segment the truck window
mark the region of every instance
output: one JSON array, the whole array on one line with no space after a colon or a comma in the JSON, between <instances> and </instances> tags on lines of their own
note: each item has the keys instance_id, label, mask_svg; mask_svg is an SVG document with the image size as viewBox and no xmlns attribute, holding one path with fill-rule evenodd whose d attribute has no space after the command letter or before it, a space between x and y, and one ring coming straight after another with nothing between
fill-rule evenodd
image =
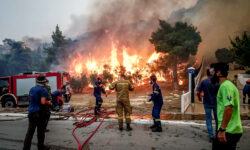
<instances>
[{"instance_id":1,"label":"truck window","mask_svg":"<svg viewBox=\"0 0 250 150\"><path fill-rule=\"evenodd\" d=\"M9 78L3 78L5 79L0 79L0 95L2 95L7 92L8 92L9 88Z\"/></svg>"}]
</instances>

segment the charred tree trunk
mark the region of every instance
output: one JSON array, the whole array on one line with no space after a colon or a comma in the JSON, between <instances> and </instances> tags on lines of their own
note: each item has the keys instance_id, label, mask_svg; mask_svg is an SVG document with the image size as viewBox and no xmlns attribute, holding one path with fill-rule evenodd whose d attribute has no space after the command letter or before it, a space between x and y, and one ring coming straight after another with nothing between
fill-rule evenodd
<instances>
[{"instance_id":1,"label":"charred tree trunk","mask_svg":"<svg viewBox=\"0 0 250 150\"><path fill-rule=\"evenodd\" d=\"M173 60L172 68L173 72L173 77L174 81L173 79L174 84L174 88L175 90L179 90L178 80L177 67L177 57L176 56L172 56L174 57Z\"/></svg>"}]
</instances>

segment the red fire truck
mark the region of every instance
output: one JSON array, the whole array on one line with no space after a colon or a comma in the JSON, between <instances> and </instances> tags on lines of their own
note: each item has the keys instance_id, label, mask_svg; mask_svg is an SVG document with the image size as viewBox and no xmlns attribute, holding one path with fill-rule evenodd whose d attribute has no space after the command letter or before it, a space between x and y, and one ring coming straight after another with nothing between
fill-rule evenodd
<instances>
[{"instance_id":1,"label":"red fire truck","mask_svg":"<svg viewBox=\"0 0 250 150\"><path fill-rule=\"evenodd\" d=\"M2 107L14 107L22 105L28 105L29 103L29 92L31 88L35 86L36 82L36 77L37 77L41 74L45 75L46 77L49 81L48 85L51 87L51 92L61 88L67 81L70 83L70 77L69 73L65 72L31 72L29 73L24 73L17 75L14 76L0 77L0 101L2 105Z\"/></svg>"}]
</instances>

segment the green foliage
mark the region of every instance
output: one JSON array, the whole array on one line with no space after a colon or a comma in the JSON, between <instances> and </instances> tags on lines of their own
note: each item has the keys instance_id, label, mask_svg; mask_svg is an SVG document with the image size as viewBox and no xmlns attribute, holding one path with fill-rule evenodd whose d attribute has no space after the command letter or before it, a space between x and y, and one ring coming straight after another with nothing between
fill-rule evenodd
<instances>
[{"instance_id":1,"label":"green foliage","mask_svg":"<svg viewBox=\"0 0 250 150\"><path fill-rule=\"evenodd\" d=\"M188 23L178 22L173 26L163 20L159 20L159 24L160 26L156 31L151 34L151 39L148 40L154 45L157 52L168 53L169 55L168 59L172 59L171 60L170 62L165 64L165 68L170 65L172 66L173 75L174 79L174 87L177 91L179 89L178 84L177 68L177 64L188 61L190 55L196 55L198 46L201 41L201 37L199 32L198 32L196 27L186 24Z\"/></svg>"},{"instance_id":2,"label":"green foliage","mask_svg":"<svg viewBox=\"0 0 250 150\"><path fill-rule=\"evenodd\" d=\"M249 34L246 32L244 32L241 37L241 38L238 36L236 36L234 40L231 40L231 42L232 48L230 49L233 53L234 60L237 61L235 62L241 65L250 67L250 60L249 62L250 54L250 34Z\"/></svg>"},{"instance_id":3,"label":"green foliage","mask_svg":"<svg viewBox=\"0 0 250 150\"><path fill-rule=\"evenodd\" d=\"M51 63L52 64L56 64L58 63L58 59L65 59L67 54L65 46L66 48L67 40L65 39L57 24L56 28L51 37L52 37L53 41L51 46L46 48L40 47L36 49L31 50L30 48L26 46L24 42L12 40L13 39L7 39L3 40L4 46L8 45L9 49L9 51L5 51L5 53L0 53L0 65L1 69L0 76L17 75L15 74L26 72L34 71L38 71L45 72L50 70Z\"/></svg>"},{"instance_id":4,"label":"green foliage","mask_svg":"<svg viewBox=\"0 0 250 150\"><path fill-rule=\"evenodd\" d=\"M220 49L216 50L215 55L218 61L220 62L229 63L233 62L233 59L232 52L225 48Z\"/></svg>"},{"instance_id":5,"label":"green foliage","mask_svg":"<svg viewBox=\"0 0 250 150\"><path fill-rule=\"evenodd\" d=\"M154 45L157 52L169 53L170 55L174 55L185 61L188 59L190 54L195 55L197 51L198 46L201 41L201 37L199 32L198 32L196 27L186 24L188 23L177 22L173 27L168 23L163 20L159 20L160 27L157 31L152 33L151 38L149 41Z\"/></svg>"},{"instance_id":6,"label":"green foliage","mask_svg":"<svg viewBox=\"0 0 250 150\"><path fill-rule=\"evenodd\" d=\"M47 54L47 58L45 60L46 64L50 66L52 64L58 64L58 59L60 55L58 54L64 54L65 50L65 47L67 43L67 39L66 41L65 36L62 35L62 31L60 31L59 27L57 24L56 28L51 37L52 37L53 43L52 41L52 46L48 48L45 49L45 51Z\"/></svg>"},{"instance_id":7,"label":"green foliage","mask_svg":"<svg viewBox=\"0 0 250 150\"><path fill-rule=\"evenodd\" d=\"M88 79L86 75L84 74L82 74L80 78L73 78L75 77L71 78L71 84L72 88L75 93L80 93L84 90L82 89L85 88L88 84Z\"/></svg>"},{"instance_id":8,"label":"green foliage","mask_svg":"<svg viewBox=\"0 0 250 150\"><path fill-rule=\"evenodd\" d=\"M6 43L10 46L10 53L9 53L2 55L1 60L4 65L5 63L5 65L2 70L4 73L4 75L12 75L20 73L32 71L34 69L33 62L31 55L32 55L32 51L27 47L25 46L23 42L17 41L15 41L11 39L6 39L2 41Z\"/></svg>"}]
</instances>

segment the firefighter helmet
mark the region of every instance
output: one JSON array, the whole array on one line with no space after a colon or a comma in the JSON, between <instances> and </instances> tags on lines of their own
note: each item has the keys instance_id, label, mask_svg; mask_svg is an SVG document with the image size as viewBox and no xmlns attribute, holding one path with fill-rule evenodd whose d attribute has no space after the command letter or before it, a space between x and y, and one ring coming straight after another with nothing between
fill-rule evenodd
<instances>
[{"instance_id":1,"label":"firefighter helmet","mask_svg":"<svg viewBox=\"0 0 250 150\"><path fill-rule=\"evenodd\" d=\"M153 73L150 77L150 79L154 82L156 82L157 78Z\"/></svg>"},{"instance_id":2,"label":"firefighter helmet","mask_svg":"<svg viewBox=\"0 0 250 150\"><path fill-rule=\"evenodd\" d=\"M249 84L250 84L250 80L249 78L246 82Z\"/></svg>"},{"instance_id":3,"label":"firefighter helmet","mask_svg":"<svg viewBox=\"0 0 250 150\"><path fill-rule=\"evenodd\" d=\"M103 78L100 74L97 78L97 80L102 80Z\"/></svg>"}]
</instances>

